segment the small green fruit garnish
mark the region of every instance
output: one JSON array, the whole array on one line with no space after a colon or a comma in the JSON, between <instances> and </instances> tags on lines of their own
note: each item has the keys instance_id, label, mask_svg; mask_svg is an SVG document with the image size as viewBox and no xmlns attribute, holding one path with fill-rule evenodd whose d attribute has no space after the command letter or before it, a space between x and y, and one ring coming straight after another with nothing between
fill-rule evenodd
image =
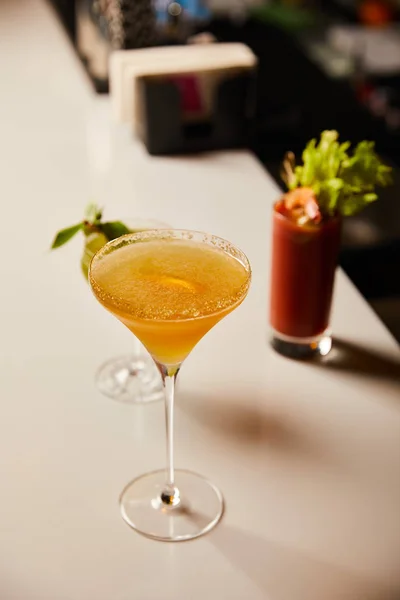
<instances>
[{"instance_id":1,"label":"small green fruit garnish","mask_svg":"<svg viewBox=\"0 0 400 600\"><path fill-rule=\"evenodd\" d=\"M81 260L81 269L86 279L90 263L95 253L103 247L106 243L132 231L121 221L102 222L102 215L103 211L95 204L91 203L86 207L84 220L77 224L62 230L57 233L50 248L55 249L61 247L73 238L79 231L83 232L85 239L85 244L83 254Z\"/></svg>"},{"instance_id":2,"label":"small green fruit garnish","mask_svg":"<svg viewBox=\"0 0 400 600\"><path fill-rule=\"evenodd\" d=\"M90 263L94 255L109 241L105 235L100 232L92 233L86 237L84 249L81 259L81 269L86 279L88 278L88 274Z\"/></svg>"}]
</instances>

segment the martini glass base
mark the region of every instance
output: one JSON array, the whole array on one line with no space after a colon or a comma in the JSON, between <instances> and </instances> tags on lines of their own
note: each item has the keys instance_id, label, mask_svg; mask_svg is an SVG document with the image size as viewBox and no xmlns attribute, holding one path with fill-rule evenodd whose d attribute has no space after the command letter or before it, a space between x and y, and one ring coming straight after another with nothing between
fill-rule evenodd
<instances>
[{"instance_id":1,"label":"martini glass base","mask_svg":"<svg viewBox=\"0 0 400 600\"><path fill-rule=\"evenodd\" d=\"M165 399L164 395L161 376L152 358L148 355L142 353L138 356L123 356L112 359L103 364L99 369L96 375L96 385L100 392L106 396L122 403L135 404L144 404Z\"/></svg>"},{"instance_id":2,"label":"martini glass base","mask_svg":"<svg viewBox=\"0 0 400 600\"><path fill-rule=\"evenodd\" d=\"M332 338L328 330L317 336L310 338L300 338L287 336L272 329L271 341L271 345L274 350L280 354L288 358L304 360L320 356L326 356L330 351L332 347Z\"/></svg>"},{"instance_id":3,"label":"martini glass base","mask_svg":"<svg viewBox=\"0 0 400 600\"><path fill-rule=\"evenodd\" d=\"M120 503L122 516L128 525L143 535L156 540L170 542L187 541L201 536L209 532L220 520L224 511L224 503L222 495L216 486L201 476L186 470L175 470L175 484L180 492L180 501L178 505L172 507L162 504L161 495L165 487L165 470L159 470L140 476L128 484L121 494Z\"/></svg>"}]
</instances>

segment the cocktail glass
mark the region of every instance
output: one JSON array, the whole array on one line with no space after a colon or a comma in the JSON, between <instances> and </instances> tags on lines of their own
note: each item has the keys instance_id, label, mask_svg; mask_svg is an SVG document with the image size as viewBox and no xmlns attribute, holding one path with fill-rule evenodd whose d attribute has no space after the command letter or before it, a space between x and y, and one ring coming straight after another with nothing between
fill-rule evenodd
<instances>
[{"instance_id":1,"label":"cocktail glass","mask_svg":"<svg viewBox=\"0 0 400 600\"><path fill-rule=\"evenodd\" d=\"M88 278L98 301L133 332L150 352L162 376L165 394L167 442L167 469L139 476L127 485L120 498L122 516L131 527L150 538L166 541L181 541L195 538L211 530L222 517L224 505L222 495L216 486L201 476L186 470L175 470L173 446L175 380L184 360L200 339L216 324L241 304L248 292L251 276L249 261L241 251L227 241L209 234L184 230L153 230L135 234L129 234L108 243L93 257Z\"/></svg>"},{"instance_id":2,"label":"cocktail glass","mask_svg":"<svg viewBox=\"0 0 400 600\"><path fill-rule=\"evenodd\" d=\"M279 211L281 201L274 206L273 218L271 289L270 321L272 330L271 344L276 351L288 357L301 359L327 355L331 349L332 341L329 325L335 274L340 244L341 220L337 217L333 217L317 226L298 225Z\"/></svg>"},{"instance_id":3,"label":"cocktail glass","mask_svg":"<svg viewBox=\"0 0 400 600\"><path fill-rule=\"evenodd\" d=\"M132 353L111 358L102 364L97 371L95 377L96 386L102 394L114 400L127 404L143 404L163 400L164 394L160 374L151 357L136 336L133 336ZM164 229L170 227L166 224L152 219L128 218L122 220L133 233L151 229ZM85 247L82 263L82 268L86 279L89 264L95 253L89 245Z\"/></svg>"}]
</instances>

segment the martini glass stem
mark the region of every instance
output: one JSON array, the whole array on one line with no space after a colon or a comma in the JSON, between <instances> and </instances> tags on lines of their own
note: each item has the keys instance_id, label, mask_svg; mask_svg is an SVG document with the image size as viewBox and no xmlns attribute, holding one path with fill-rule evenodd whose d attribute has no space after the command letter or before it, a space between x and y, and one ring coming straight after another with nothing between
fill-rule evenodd
<instances>
[{"instance_id":1,"label":"martini glass stem","mask_svg":"<svg viewBox=\"0 0 400 600\"><path fill-rule=\"evenodd\" d=\"M174 454L174 409L175 383L179 371L179 367L172 369L159 364L163 382L165 394L165 407L166 429L167 460L166 477L166 484L164 489L161 494L161 500L163 504L172 507L177 506L180 502L180 496L179 491L175 485Z\"/></svg>"},{"instance_id":2,"label":"martini glass stem","mask_svg":"<svg viewBox=\"0 0 400 600\"><path fill-rule=\"evenodd\" d=\"M135 336L133 336L133 354L135 363L137 361L138 361L141 355L141 343L137 337Z\"/></svg>"}]
</instances>

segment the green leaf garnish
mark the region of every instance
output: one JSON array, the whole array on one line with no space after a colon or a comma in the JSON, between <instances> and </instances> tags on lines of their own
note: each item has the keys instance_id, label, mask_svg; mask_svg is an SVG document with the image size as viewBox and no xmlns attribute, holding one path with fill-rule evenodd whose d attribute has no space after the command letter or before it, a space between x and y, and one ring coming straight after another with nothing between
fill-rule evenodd
<instances>
[{"instance_id":1,"label":"green leaf garnish","mask_svg":"<svg viewBox=\"0 0 400 600\"><path fill-rule=\"evenodd\" d=\"M126 225L119 221L112 222L108 222L100 224L99 228L106 237L110 241L128 233L131 231Z\"/></svg>"},{"instance_id":2,"label":"green leaf garnish","mask_svg":"<svg viewBox=\"0 0 400 600\"><path fill-rule=\"evenodd\" d=\"M65 229L59 231L56 235L54 239L52 244L51 249L55 249L60 247L67 243L73 237L81 230L83 229L83 223L79 223Z\"/></svg>"},{"instance_id":3,"label":"green leaf garnish","mask_svg":"<svg viewBox=\"0 0 400 600\"><path fill-rule=\"evenodd\" d=\"M107 242L119 237L132 231L123 223L118 221L102 223L103 209L99 208L95 203L89 203L85 210L84 220L77 224L62 230L57 233L51 246L51 249L56 249L67 243L71 239L80 231L83 231L85 238L95 233L105 236Z\"/></svg>"},{"instance_id":4,"label":"green leaf garnish","mask_svg":"<svg viewBox=\"0 0 400 600\"><path fill-rule=\"evenodd\" d=\"M290 191L300 187L312 188L322 215L329 218L335 215L350 216L355 214L377 199L376 188L388 186L392 181L391 168L384 164L376 153L374 142L364 141L358 144L352 153L349 152L351 146L350 142L340 143L338 133L334 131L323 131L318 144L314 138L308 143L302 155L303 164L295 166L293 153L288 153L284 160L282 177Z\"/></svg>"}]
</instances>

